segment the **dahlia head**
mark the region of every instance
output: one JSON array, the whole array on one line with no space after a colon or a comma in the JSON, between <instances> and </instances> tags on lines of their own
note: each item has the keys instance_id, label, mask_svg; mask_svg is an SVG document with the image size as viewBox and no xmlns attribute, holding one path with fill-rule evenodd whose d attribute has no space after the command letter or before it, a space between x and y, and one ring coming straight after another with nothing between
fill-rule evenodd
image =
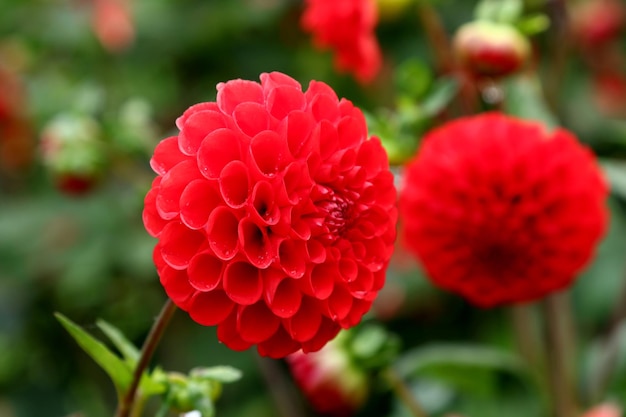
<instances>
[{"instance_id":1,"label":"dahlia head","mask_svg":"<svg viewBox=\"0 0 626 417\"><path fill-rule=\"evenodd\" d=\"M159 142L150 163L157 175L145 199L143 218L147 231L159 240L153 254L160 279L169 297L195 321L206 326L217 326L218 339L234 350L243 350L255 345L261 355L280 358L300 349L306 352L319 350L343 328L354 326L368 310L385 280L385 270L393 250L397 214L395 206L396 194L385 151L377 137L368 138L364 115L350 101L338 98L328 85L313 80L304 93L299 83L282 73L262 73L260 83L240 79L218 84L216 101L191 106L176 122L180 133Z\"/></svg>"},{"instance_id":2,"label":"dahlia head","mask_svg":"<svg viewBox=\"0 0 626 417\"><path fill-rule=\"evenodd\" d=\"M304 13L301 20L301 26L306 31L312 33L314 45L321 49L331 49L335 54L335 65L339 72L352 72L360 83L370 83L379 71L382 65L382 54L375 33L375 28L378 21L378 12L375 0L306 0Z\"/></svg>"},{"instance_id":3,"label":"dahlia head","mask_svg":"<svg viewBox=\"0 0 626 417\"><path fill-rule=\"evenodd\" d=\"M419 259L432 282L442 288L459 293L473 303L483 307L532 301L571 285L579 271L588 263L607 226L608 215L605 203L608 193L607 186L592 152L580 144L572 134L562 128L548 132L540 123L521 120L495 112L455 120L429 132L416 156L406 167L404 184L400 197L403 242Z\"/></svg>"}]
</instances>

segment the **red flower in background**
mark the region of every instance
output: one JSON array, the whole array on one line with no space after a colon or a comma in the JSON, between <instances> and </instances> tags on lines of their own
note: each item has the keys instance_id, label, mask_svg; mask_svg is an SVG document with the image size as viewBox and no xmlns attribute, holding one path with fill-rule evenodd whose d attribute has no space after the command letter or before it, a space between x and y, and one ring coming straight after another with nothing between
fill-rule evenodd
<instances>
[{"instance_id":1,"label":"red flower in background","mask_svg":"<svg viewBox=\"0 0 626 417\"><path fill-rule=\"evenodd\" d=\"M352 72L360 82L365 83L369 82L376 76L382 65L381 53L375 33L375 27L377 23L377 8L374 0L306 0L306 9L302 17L302 27L307 31L312 33L314 44L321 49L329 48L335 52L335 63L339 71Z\"/></svg>"},{"instance_id":2,"label":"red flower in background","mask_svg":"<svg viewBox=\"0 0 626 417\"><path fill-rule=\"evenodd\" d=\"M119 52L125 50L133 43L135 36L135 30L131 10L127 0L94 0L94 7L92 21L93 29L98 39L105 48L111 52Z\"/></svg>"},{"instance_id":3,"label":"red flower in background","mask_svg":"<svg viewBox=\"0 0 626 417\"><path fill-rule=\"evenodd\" d=\"M574 34L581 46L593 49L596 49L618 39L626 23L626 8L621 0L586 0L577 3L573 9L572 24Z\"/></svg>"},{"instance_id":4,"label":"red flower in background","mask_svg":"<svg viewBox=\"0 0 626 417\"><path fill-rule=\"evenodd\" d=\"M591 152L579 144L574 136L561 128L549 133L541 124L519 120L496 112L458 119L430 132L417 156L406 168L405 184L400 196L400 213L403 219L403 237L406 244L419 258L432 281L440 287L459 293L475 304L486 307L506 303L530 301L570 285L579 270L587 263L606 227L607 213L605 206L607 187Z\"/></svg>"},{"instance_id":5,"label":"red flower in background","mask_svg":"<svg viewBox=\"0 0 626 417\"><path fill-rule=\"evenodd\" d=\"M598 405L588 410L584 413L582 417L619 417L623 416L621 407L615 404L609 403L603 403L605 404Z\"/></svg>"},{"instance_id":6,"label":"red flower in background","mask_svg":"<svg viewBox=\"0 0 626 417\"><path fill-rule=\"evenodd\" d=\"M163 140L156 148L151 165L158 175L145 199L144 223L149 233L159 239L153 255L161 281L170 298L200 324L218 326L218 338L232 349L242 350L256 344L260 354L280 358L301 348L304 352L317 351L341 329L355 326L367 310L385 281L385 268L392 253L396 222L395 191L385 151L377 138L368 139L364 115L350 101L338 98L328 85L313 80L305 93L299 83L282 73L261 74L261 83L239 79L219 84L216 102L198 104L189 108L177 121L180 134Z\"/></svg>"}]
</instances>

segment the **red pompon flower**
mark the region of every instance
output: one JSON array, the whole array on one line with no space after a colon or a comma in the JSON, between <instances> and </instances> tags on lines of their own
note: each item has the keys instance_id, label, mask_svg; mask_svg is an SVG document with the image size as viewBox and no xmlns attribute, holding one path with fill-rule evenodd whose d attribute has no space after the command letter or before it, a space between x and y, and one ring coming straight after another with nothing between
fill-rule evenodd
<instances>
[{"instance_id":1,"label":"red pompon flower","mask_svg":"<svg viewBox=\"0 0 626 417\"><path fill-rule=\"evenodd\" d=\"M405 182L400 198L400 214L403 221L403 239L409 249L417 255L431 280L440 287L459 293L475 304L483 307L531 301L570 285L576 274L589 260L606 227L608 217L605 202L609 191L592 153L578 143L573 135L562 128L549 132L539 123L519 120L499 113L489 113L451 121L427 134L420 151L406 168Z\"/></svg>"},{"instance_id":2,"label":"red pompon flower","mask_svg":"<svg viewBox=\"0 0 626 417\"><path fill-rule=\"evenodd\" d=\"M345 348L335 340L317 352L305 354L301 352L292 353L286 357L287 364L296 383L317 413L325 416L338 417L348 417L354 415L365 402L369 389L367 374L351 363L351 358Z\"/></svg>"},{"instance_id":3,"label":"red pompon flower","mask_svg":"<svg viewBox=\"0 0 626 417\"><path fill-rule=\"evenodd\" d=\"M361 83L368 83L376 76L382 65L382 56L375 32L378 17L376 4L374 0L306 0L306 7L301 23L304 30L312 33L314 44L321 49L331 48L336 54L335 65L339 71L352 72Z\"/></svg>"},{"instance_id":4,"label":"red pompon flower","mask_svg":"<svg viewBox=\"0 0 626 417\"><path fill-rule=\"evenodd\" d=\"M349 100L338 98L328 85L313 80L304 93L299 83L282 73L262 73L260 83L240 79L218 84L217 101L193 105L175 122L181 132L160 142L151 160L151 166L158 175L146 197L143 218L146 229L159 240L154 252L154 258L161 281L169 297L198 323L209 326L217 325L218 338L232 349L243 350L255 345L262 356L281 357L300 349L306 352L318 350L342 328L354 326L368 310L385 281L385 269L392 253L397 215L395 204L396 194L386 154L378 138L368 138L364 115Z\"/></svg>"}]
</instances>

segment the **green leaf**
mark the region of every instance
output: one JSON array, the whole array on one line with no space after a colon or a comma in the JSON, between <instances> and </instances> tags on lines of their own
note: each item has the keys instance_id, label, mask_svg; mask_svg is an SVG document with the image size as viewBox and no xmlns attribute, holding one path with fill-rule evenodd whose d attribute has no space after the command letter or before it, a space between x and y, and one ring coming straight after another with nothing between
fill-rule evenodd
<instances>
[{"instance_id":1,"label":"green leaf","mask_svg":"<svg viewBox=\"0 0 626 417\"><path fill-rule=\"evenodd\" d=\"M417 348L407 352L393 365L404 378L427 378L446 382L459 390L472 395L488 396L493 395L497 388L498 374L504 372L518 377L525 386L532 381L523 364L517 356L506 351L485 346L467 345L453 345L441 344Z\"/></svg>"},{"instance_id":2,"label":"green leaf","mask_svg":"<svg viewBox=\"0 0 626 417\"><path fill-rule=\"evenodd\" d=\"M120 330L103 320L99 320L95 323L111 341L120 352L121 352L130 368L134 370L140 355L139 351L124 335ZM152 375L144 374L141 379L139 389L145 397L159 394L165 391L166 387L165 384L156 381L154 377L159 377L159 371L157 371Z\"/></svg>"},{"instance_id":3,"label":"green leaf","mask_svg":"<svg viewBox=\"0 0 626 417\"><path fill-rule=\"evenodd\" d=\"M202 379L209 379L225 383L230 383L236 381L240 379L242 375L241 371L235 368L228 366L213 366L215 367L203 368L196 368L191 371L190 374L191 377L198 377Z\"/></svg>"},{"instance_id":4,"label":"green leaf","mask_svg":"<svg viewBox=\"0 0 626 417\"><path fill-rule=\"evenodd\" d=\"M548 16L544 14L536 14L523 18L516 22L515 26L517 27L520 32L528 36L532 36L543 32L547 30L550 26L550 20Z\"/></svg>"},{"instance_id":5,"label":"green leaf","mask_svg":"<svg viewBox=\"0 0 626 417\"><path fill-rule=\"evenodd\" d=\"M428 367L435 365L444 365L468 367L479 367L515 373L525 374L523 362L515 355L509 352L499 349L484 346L455 344L456 345L444 344L437 344L418 348L406 352L396 363L396 367L400 373L405 376L409 376L417 374Z\"/></svg>"},{"instance_id":6,"label":"green leaf","mask_svg":"<svg viewBox=\"0 0 626 417\"><path fill-rule=\"evenodd\" d=\"M437 115L439 113L449 104L459 91L459 82L455 79L451 77L445 77L437 80L433 85L432 90L427 98L422 103L422 108L425 114L432 117Z\"/></svg>"},{"instance_id":7,"label":"green leaf","mask_svg":"<svg viewBox=\"0 0 626 417\"><path fill-rule=\"evenodd\" d=\"M507 113L521 118L543 122L547 128L552 129L559 125L557 118L553 115L544 99L539 82L535 78L526 76L521 76L517 77L511 77L508 82L504 83L505 96L504 107Z\"/></svg>"},{"instance_id":8,"label":"green leaf","mask_svg":"<svg viewBox=\"0 0 626 417\"><path fill-rule=\"evenodd\" d=\"M477 5L474 12L475 18L478 20L486 20L505 23L511 23L517 21L522 16L523 10L523 2L520 0L482 0Z\"/></svg>"},{"instance_id":9,"label":"green leaf","mask_svg":"<svg viewBox=\"0 0 626 417\"><path fill-rule=\"evenodd\" d=\"M140 354L138 349L128 340L120 330L103 320L97 320L96 324L122 354L130 366L134 368L135 364L136 364Z\"/></svg>"},{"instance_id":10,"label":"green leaf","mask_svg":"<svg viewBox=\"0 0 626 417\"><path fill-rule=\"evenodd\" d=\"M394 78L396 89L399 95L409 98L412 100L416 100L423 96L428 90L432 83L433 77L430 69L425 63L417 59L407 59L401 63L395 71Z\"/></svg>"},{"instance_id":11,"label":"green leaf","mask_svg":"<svg viewBox=\"0 0 626 417\"><path fill-rule=\"evenodd\" d=\"M66 317L60 313L54 313L57 319L89 356L91 356L110 377L114 384L119 395L126 390L129 385L132 378L132 374L130 369L119 357L114 354L102 343L86 332Z\"/></svg>"}]
</instances>

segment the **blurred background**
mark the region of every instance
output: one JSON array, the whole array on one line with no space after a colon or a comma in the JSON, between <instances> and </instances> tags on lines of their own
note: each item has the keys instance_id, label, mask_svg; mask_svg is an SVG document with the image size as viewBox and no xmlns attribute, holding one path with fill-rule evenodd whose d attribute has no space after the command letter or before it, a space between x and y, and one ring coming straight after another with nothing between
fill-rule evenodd
<instances>
[{"instance_id":1,"label":"blurred background","mask_svg":"<svg viewBox=\"0 0 626 417\"><path fill-rule=\"evenodd\" d=\"M330 52L316 50L298 24L304 4L293 0L0 0L0 417L16 417L85 415L95 417L113 415L116 394L105 373L83 352L59 324L52 313L61 312L98 337L97 317L117 326L139 346L165 299L152 262L153 239L145 232L141 219L143 198L154 176L147 163L157 142L175 132L174 119L193 103L214 100L216 83L237 78L256 80L261 72L283 71L306 85L312 79L325 81L368 113L374 133L380 134L399 164L411 155L424 131L437 122L451 94L449 82L436 74L424 30L410 0L381 0L377 33L385 58L382 73L369 85L360 85L349 75L335 73ZM577 362L581 391L592 378L591 365L602 357L609 330L622 327L617 306L626 304L626 162L626 73L624 65L626 42L623 35L611 46L608 71L570 42L565 44L553 27L532 38L537 52L537 67L541 74L555 47L570 48L551 109L599 155L612 185L611 227L594 262L578 280L572 293L578 339ZM369 318L399 336L403 352L437 343L483 345L513 350L514 342L507 310L477 310L458 297L435 290L421 274L414 260L399 247L392 262L387 283ZM218 343L214 329L200 327L179 311L168 330L156 358L165 369L186 372L195 366L228 364L245 371L242 380L226 386L217 406L218 416L280 416L266 379L289 378L281 362L268 371L252 351L236 353ZM470 416L537 416L541 399L494 358L488 358L485 367L436 364L410 382L435 416L456 410ZM610 348L616 352L615 369L602 400L611 399L626 404L626 326ZM471 18L475 1L433 0L448 34ZM375 388L358 416L405 416L387 390ZM550 1L526 1L527 9L550 14ZM517 84L515 103L537 110Z\"/></svg>"}]
</instances>

